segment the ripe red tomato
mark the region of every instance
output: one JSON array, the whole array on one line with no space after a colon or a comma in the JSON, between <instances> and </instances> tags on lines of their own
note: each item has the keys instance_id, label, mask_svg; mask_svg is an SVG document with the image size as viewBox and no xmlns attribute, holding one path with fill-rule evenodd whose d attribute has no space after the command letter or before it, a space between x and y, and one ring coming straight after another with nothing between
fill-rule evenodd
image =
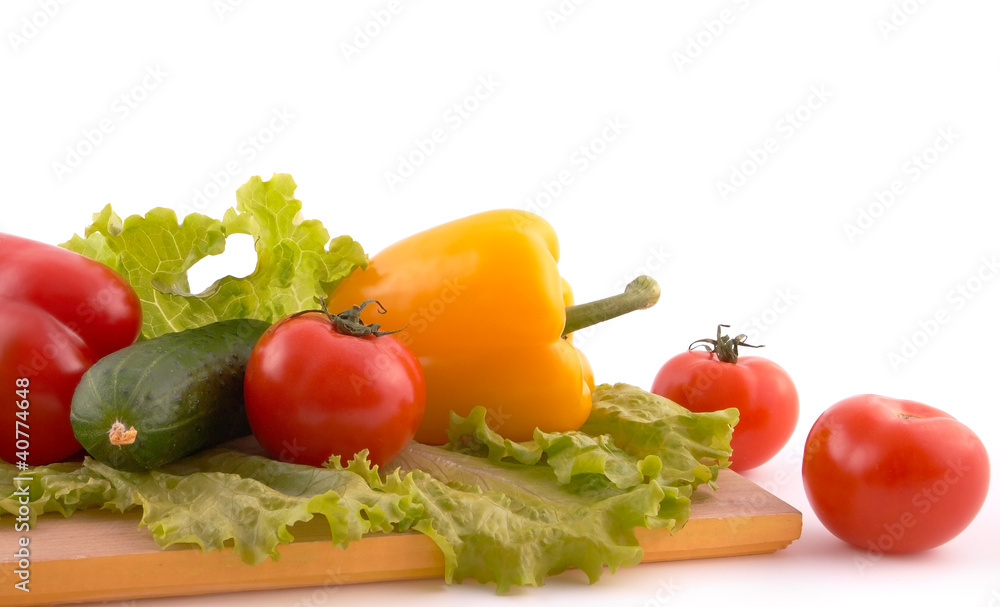
<instances>
[{"instance_id":1,"label":"ripe red tomato","mask_svg":"<svg viewBox=\"0 0 1000 607\"><path fill-rule=\"evenodd\" d=\"M63 248L7 234L0 234L0 296L31 303L47 311L83 339L98 358L129 345L138 337L142 322L141 304L137 294L124 278L108 266Z\"/></svg>"},{"instance_id":2,"label":"ripe red tomato","mask_svg":"<svg viewBox=\"0 0 1000 607\"><path fill-rule=\"evenodd\" d=\"M807 438L802 470L806 495L819 520L836 536L876 557L884 553L907 553L933 548L954 538L971 523L985 501L989 483L988 454L981 440L967 427L945 412L921 403L867 394L848 398L833 405L817 419Z\"/></svg>"},{"instance_id":3,"label":"ripe red tomato","mask_svg":"<svg viewBox=\"0 0 1000 607\"><path fill-rule=\"evenodd\" d=\"M736 407L741 415L731 440L732 453L731 468L737 471L752 469L770 460L789 440L798 422L799 404L797 391L790 377L784 369L766 358L750 356L738 356L737 347L744 344L741 336L731 338L721 335L721 324L716 340L698 340L713 345L713 351L688 350L669 359L658 371L650 391L665 397L695 412L707 412Z\"/></svg>"},{"instance_id":4,"label":"ripe red tomato","mask_svg":"<svg viewBox=\"0 0 1000 607\"><path fill-rule=\"evenodd\" d=\"M70 405L74 391L82 375L96 359L81 338L47 312L31 304L0 297L0 388L5 392L0 411L0 458L9 463L24 462L30 465L42 465L62 460L82 449L74 436L70 422Z\"/></svg>"},{"instance_id":5,"label":"ripe red tomato","mask_svg":"<svg viewBox=\"0 0 1000 607\"><path fill-rule=\"evenodd\" d=\"M414 436L422 419L425 405L425 383L422 369L416 356L395 337L380 333L357 336L342 332L326 312L313 311L279 320L263 335L251 353L245 375L244 397L248 418L255 437L272 456L287 462L321 465L332 455L339 455L345 465L357 451L368 449L370 462L383 466L404 449Z\"/></svg>"}]
</instances>

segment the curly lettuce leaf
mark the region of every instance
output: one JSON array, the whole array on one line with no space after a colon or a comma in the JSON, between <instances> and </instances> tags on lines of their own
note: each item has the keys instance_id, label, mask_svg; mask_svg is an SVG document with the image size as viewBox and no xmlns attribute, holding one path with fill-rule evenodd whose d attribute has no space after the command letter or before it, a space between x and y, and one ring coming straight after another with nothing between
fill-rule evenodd
<instances>
[{"instance_id":1,"label":"curly lettuce leaf","mask_svg":"<svg viewBox=\"0 0 1000 607\"><path fill-rule=\"evenodd\" d=\"M501 593L516 585L541 585L547 576L577 567L595 582L604 570L637 564L643 556L633 529L640 527L680 530L690 514L691 494L699 484L711 484L728 461L735 410L695 414L631 385L598 386L594 409L583 431L535 434L535 440L519 443L508 442L487 427L484 409L478 408L466 419L453 417L450 446L434 447L413 443L391 463L391 474L380 474L362 452L343 467L337 457L322 468L290 464L226 447L205 451L151 472L133 473L118 471L93 460L31 468L28 510L32 521L43 512L59 512L66 516L81 508L142 509L142 523L160 546L190 543L209 551L228 545L248 564L279 556L278 546L294 540L288 528L319 515L327 519L333 543L342 547L371 533L412 530L425 534L439 546L445 559L445 580L449 583L470 579L495 584ZM19 473L14 465L0 463L0 514L20 512Z\"/></svg>"},{"instance_id":2,"label":"curly lettuce leaf","mask_svg":"<svg viewBox=\"0 0 1000 607\"><path fill-rule=\"evenodd\" d=\"M104 479L91 474L81 463L56 463L32 468L21 473L14 465L0 461L0 516L7 513L17 516L24 516L22 508L27 507L27 521L34 527L38 516L51 512L57 512L67 517L77 510L102 507L112 495L111 485ZM27 504L21 501L25 490L29 500Z\"/></svg>"},{"instance_id":3,"label":"curly lettuce leaf","mask_svg":"<svg viewBox=\"0 0 1000 607\"><path fill-rule=\"evenodd\" d=\"M739 412L735 407L714 412L694 413L668 399L631 385L620 383L613 385L601 385L595 389L591 414L579 431L591 436L608 435L622 450L639 459L652 455L660 459L662 466L658 479L663 485L680 487L687 486L696 487L704 482L714 486L719 470L730 465L732 431L739 421Z\"/></svg>"},{"instance_id":4,"label":"curly lettuce leaf","mask_svg":"<svg viewBox=\"0 0 1000 607\"><path fill-rule=\"evenodd\" d=\"M487 459L414 443L396 461L413 481L416 492L415 499L425 508L425 518L414 527L436 541L445 555L445 580L450 583L468 578L496 584L499 593L515 585L541 585L546 577L573 567L581 570L595 583L607 565L613 573L618 567L639 564L643 555L633 530L656 515L664 493L655 482L641 485L627 491L616 490L610 483L583 483L565 487L556 481L552 468L502 462L493 464Z\"/></svg>"},{"instance_id":5,"label":"curly lettuce leaf","mask_svg":"<svg viewBox=\"0 0 1000 607\"><path fill-rule=\"evenodd\" d=\"M734 408L708 413L694 413L667 399L630 385L620 383L595 387L591 414L580 431L551 433L536 430L532 441L517 443L504 438L487 426L485 409L477 407L465 418L453 415L449 432L449 449L486 458L493 463L514 462L529 465L541 463L552 469L555 479L562 484L578 482L581 477L597 475L623 491L654 479L666 493L656 518L647 522L650 527L680 528L687 520L691 494L702 484L714 485L719 469L729 466L731 432L738 422L738 410Z\"/></svg>"},{"instance_id":6,"label":"curly lettuce leaf","mask_svg":"<svg viewBox=\"0 0 1000 607\"><path fill-rule=\"evenodd\" d=\"M449 582L466 578L495 583L501 593L513 585L539 585L547 577L573 566L585 572L593 583L607 565L612 570L639 562L643 554L634 534L635 526L678 531L690 517L691 495L700 484L713 484L720 469L729 465L730 439L739 414L733 409L712 413L693 413L668 400L627 384L597 386L594 395L594 409L582 431L548 433L536 430L533 441L512 442L488 428L485 408L475 407L466 419L453 414L446 448L411 445L393 462L413 478L426 514L416 527L436 540L446 555L446 578ZM625 433L636 431L635 424L643 424L643 433L633 441Z\"/></svg>"},{"instance_id":7,"label":"curly lettuce leaf","mask_svg":"<svg viewBox=\"0 0 1000 607\"><path fill-rule=\"evenodd\" d=\"M158 544L164 547L178 543L194 543L204 550L221 549L227 540L232 540L235 552L248 564L279 557L277 546L294 540L287 527L321 514L327 519L333 544L344 546L370 532L394 530L396 525L408 526L421 510L404 495L385 494L372 487L369 481L377 476L363 451L345 467L325 469L279 462L269 458L216 448L157 471L138 473L120 472L88 459L88 465L111 482L115 490L114 508L123 510L137 504L143 508L142 524L148 526Z\"/></svg>"},{"instance_id":8,"label":"curly lettuce leaf","mask_svg":"<svg viewBox=\"0 0 1000 607\"><path fill-rule=\"evenodd\" d=\"M449 443L447 447L451 450L487 458L497 465L505 459L531 465L539 463L544 458L544 463L553 469L556 479L563 484L571 482L573 476L586 473L603 475L618 488L630 488L642 482L645 477L654 476L659 472L659 460L653 456L639 460L618 448L611 437L604 435L593 436L582 432L567 432L547 433L536 429L533 441L515 442L501 436L487 425L487 410L482 407L475 407L465 419L453 413L449 430Z\"/></svg>"},{"instance_id":9,"label":"curly lettuce leaf","mask_svg":"<svg viewBox=\"0 0 1000 607\"><path fill-rule=\"evenodd\" d=\"M113 267L133 286L142 301L143 321L141 340L232 318L257 318L271 322L292 312L316 307L316 298L324 295L357 267L365 267L368 259L359 243L344 235L331 240L328 232L318 220L302 220L300 201L294 198L295 182L288 174L276 174L266 182L255 176L237 190L235 208L228 209L220 221L195 212L186 216L180 224L173 209L155 208L143 216L133 215L122 221L108 205L94 216L83 237L76 235L62 246ZM226 238L234 233L253 236L258 257L255 270L247 277L224 276L199 295L190 293L187 271L201 259L224 252Z\"/></svg>"},{"instance_id":10,"label":"curly lettuce leaf","mask_svg":"<svg viewBox=\"0 0 1000 607\"><path fill-rule=\"evenodd\" d=\"M141 526L147 526L158 545L164 548L176 544L195 544L205 551L222 549L229 541L242 560L250 565L279 556L277 546L294 541L288 527L320 515L327 519L333 544L344 546L368 533L408 529L422 514L422 508L407 492L393 493L381 491L377 468L368 463L366 451L357 455L345 468L338 463L329 469L285 463L225 448L216 448L183 459L154 472L122 472L87 457L79 464L58 464L30 469L30 474L19 476L14 465L0 465L0 491L7 498L0 500L1 510L17 515L20 504L17 490L27 484L14 479L32 477L28 487L31 525L44 512L59 512L66 516L81 508L101 508L122 511L142 508Z\"/></svg>"}]
</instances>

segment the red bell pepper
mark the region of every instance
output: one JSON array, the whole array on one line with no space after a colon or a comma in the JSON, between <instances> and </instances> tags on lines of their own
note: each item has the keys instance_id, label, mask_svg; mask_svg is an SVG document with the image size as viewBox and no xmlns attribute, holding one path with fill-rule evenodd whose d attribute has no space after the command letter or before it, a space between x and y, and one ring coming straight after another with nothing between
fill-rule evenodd
<instances>
[{"instance_id":1,"label":"red bell pepper","mask_svg":"<svg viewBox=\"0 0 1000 607\"><path fill-rule=\"evenodd\" d=\"M70 409L73 393L83 373L99 358L134 342L141 328L141 305L135 291L120 275L107 266L65 249L12 235L0 234L0 394L6 389L7 395L0 400L0 458L8 462L41 465L65 459L80 450L70 424Z\"/></svg>"}]
</instances>

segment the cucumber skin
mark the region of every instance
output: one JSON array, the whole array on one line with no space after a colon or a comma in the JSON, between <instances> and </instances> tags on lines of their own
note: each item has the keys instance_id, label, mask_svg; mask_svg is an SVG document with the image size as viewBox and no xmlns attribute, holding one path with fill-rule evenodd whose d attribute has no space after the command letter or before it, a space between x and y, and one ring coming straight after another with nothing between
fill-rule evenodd
<instances>
[{"instance_id":1,"label":"cucumber skin","mask_svg":"<svg viewBox=\"0 0 1000 607\"><path fill-rule=\"evenodd\" d=\"M72 400L70 420L75 436L90 456L116 469L135 472L155 469L195 452L250 433L243 400L243 380L250 351L271 323L252 319L239 319L218 322L132 344L101 359L84 374ZM132 444L117 446L109 442L109 431L116 420L137 430L136 440Z\"/></svg>"}]
</instances>

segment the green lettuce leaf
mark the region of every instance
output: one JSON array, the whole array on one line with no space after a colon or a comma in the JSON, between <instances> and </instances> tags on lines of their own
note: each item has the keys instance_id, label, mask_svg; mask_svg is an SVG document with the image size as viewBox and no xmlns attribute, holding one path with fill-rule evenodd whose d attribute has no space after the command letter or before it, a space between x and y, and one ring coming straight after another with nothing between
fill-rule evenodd
<instances>
[{"instance_id":1,"label":"green lettuce leaf","mask_svg":"<svg viewBox=\"0 0 1000 607\"><path fill-rule=\"evenodd\" d=\"M86 464L113 484L115 491L114 507L122 511L136 504L143 508L142 524L148 526L158 544L164 547L178 543L194 543L206 550L222 548L227 540L232 540L235 552L247 563L257 563L269 557L278 559L277 546L293 539L286 527L320 514L327 518L333 543L343 547L370 532L394 530L396 525L407 527L420 510L406 496L386 494L371 486L370 480L377 477L363 451L345 468L321 469L310 466L289 464L232 450L214 449L181 461L162 470L143 473L120 472L90 460Z\"/></svg>"},{"instance_id":2,"label":"green lettuce leaf","mask_svg":"<svg viewBox=\"0 0 1000 607\"><path fill-rule=\"evenodd\" d=\"M619 383L614 385L602 385L595 388L591 414L580 429L581 433L594 436L605 435L611 438L618 447L636 458L657 457L663 465L657 479L666 486L689 487L695 488L704 482L714 486L719 470L730 465L732 429L738 424L739 412L735 407L714 412L694 413L668 399L631 385Z\"/></svg>"},{"instance_id":3,"label":"green lettuce leaf","mask_svg":"<svg viewBox=\"0 0 1000 607\"><path fill-rule=\"evenodd\" d=\"M320 221L301 219L301 202L294 198L295 182L288 174L275 174L268 182L254 176L236 191L236 207L228 210L220 221L195 212L186 216L180 224L173 209L155 208L143 216L133 215L122 221L108 205L93 217L93 224L61 246L106 264L118 271L136 290L142 303L143 321L141 340L232 318L256 318L272 322L292 312L316 307L316 297L323 296L357 267L366 267L367 257L359 244L346 235L332 239ZM202 293L190 294L187 271L205 256L223 253L228 235L244 233L253 237L258 258L255 270L247 277L224 276Z\"/></svg>"},{"instance_id":4,"label":"green lettuce leaf","mask_svg":"<svg viewBox=\"0 0 1000 607\"><path fill-rule=\"evenodd\" d=\"M342 547L368 533L408 529L423 511L407 492L392 493L381 491L377 469L367 461L367 452L360 453L345 467L320 468L285 463L227 448L216 448L191 456L155 471L135 473L119 471L87 457L79 464L58 464L35 468L20 477L14 465L0 465L0 489L7 498L0 500L0 511L17 515L20 504L15 490L26 484L13 479L29 477L29 518L32 525L43 512L59 512L66 516L81 508L100 508L124 511L139 507L143 511L141 522L161 547L184 543L199 545L204 550L219 550L231 540L234 550L248 565L279 556L277 546L294 540L287 528L298 522L307 521L320 514L329 524L332 542Z\"/></svg>"},{"instance_id":5,"label":"green lettuce leaf","mask_svg":"<svg viewBox=\"0 0 1000 607\"><path fill-rule=\"evenodd\" d=\"M719 469L729 466L731 431L738 422L738 410L734 408L708 413L693 413L669 400L631 385L600 385L595 388L593 409L584 426L577 432L546 433L536 429L533 441L516 443L502 437L487 426L485 409L478 407L466 418L453 416L449 433L449 449L488 458L492 463L515 462L531 465L541 462L552 469L556 480L564 485L594 475L601 477L619 489L629 489L654 479L665 492L659 513L646 524L652 528L680 528L686 522L692 493L701 484L714 485Z\"/></svg>"},{"instance_id":6,"label":"green lettuce leaf","mask_svg":"<svg viewBox=\"0 0 1000 607\"><path fill-rule=\"evenodd\" d=\"M657 514L664 493L654 481L626 491L617 490L609 483L579 483L567 486L559 484L551 467L491 462L487 459L449 451L442 448L413 444L396 461L413 481L416 489L415 500L425 507L425 518L414 527L437 541L446 558L445 580L449 583L470 577L482 583L493 582L502 593L514 585L541 585L546 577L573 567L582 570L593 583L598 580L606 564L611 571L641 562L642 552L633 530Z\"/></svg>"},{"instance_id":7,"label":"green lettuce leaf","mask_svg":"<svg viewBox=\"0 0 1000 607\"><path fill-rule=\"evenodd\" d=\"M19 472L14 465L0 461L0 514L9 513L16 516L23 516L22 507L27 507L27 520L33 527L39 515L50 512L57 512L67 517L78 509L101 508L112 495L112 488L106 480L92 474L80 463L57 463L30 468L28 472ZM21 502L21 491L26 488L30 500L26 505Z\"/></svg>"},{"instance_id":8,"label":"green lettuce leaf","mask_svg":"<svg viewBox=\"0 0 1000 607\"><path fill-rule=\"evenodd\" d=\"M728 461L735 410L704 414L692 412L633 386L619 384L595 389L595 407L583 431L535 434L535 440L513 444L487 428L484 409L478 408L467 418L453 417L448 447L412 444L389 465L390 474L379 473L362 451L344 467L336 457L323 468L284 463L227 446L205 451L151 472L121 472L86 457L82 463L57 464L30 469L28 516L57 511L67 516L82 508L142 509L142 523L161 547L187 542L208 551L230 545L247 564L279 556L278 546L294 540L288 528L319 515L327 519L333 544L344 546L373 532L414 530L429 536L440 548L445 558L445 580L449 583L470 579L495 584L500 593L516 585L541 585L547 576L577 567L595 582L604 570L637 564L643 556L634 532L636 527L678 530L690 515L690 495L700 484L711 484ZM19 473L14 465L0 463L0 512L19 513Z\"/></svg>"}]
</instances>

